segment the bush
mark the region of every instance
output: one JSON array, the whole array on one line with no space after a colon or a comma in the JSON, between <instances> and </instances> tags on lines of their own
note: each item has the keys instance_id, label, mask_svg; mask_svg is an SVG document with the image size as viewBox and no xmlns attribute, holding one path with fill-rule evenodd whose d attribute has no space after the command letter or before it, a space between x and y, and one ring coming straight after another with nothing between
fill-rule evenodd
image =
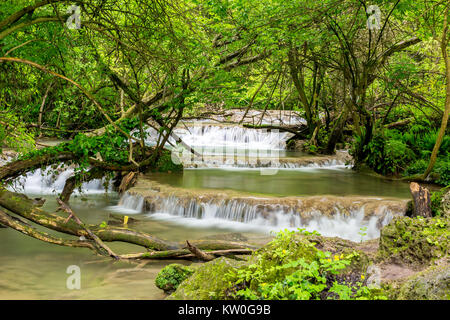
<instances>
[{"instance_id":1,"label":"bush","mask_svg":"<svg viewBox=\"0 0 450 320\"><path fill-rule=\"evenodd\" d=\"M450 158L447 153L447 157L443 159L438 159L436 163L435 167L433 171L437 174L436 182L444 186L449 186L450 184Z\"/></svg>"},{"instance_id":2,"label":"bush","mask_svg":"<svg viewBox=\"0 0 450 320\"><path fill-rule=\"evenodd\" d=\"M366 160L367 164L378 173L386 175L393 174L397 174L404 171L408 163L414 158L414 154L407 144L396 137L383 132L374 135L373 139L366 148L370 151Z\"/></svg>"},{"instance_id":3,"label":"bush","mask_svg":"<svg viewBox=\"0 0 450 320\"><path fill-rule=\"evenodd\" d=\"M403 133L395 129L390 130L386 129L375 133L370 143L365 147L368 153L365 163L376 172L385 175L397 175L410 176L424 173L428 165L431 154L435 144L438 132L430 132L423 124L413 124L408 131ZM436 163L430 176L432 181L445 186L450 184L450 155L448 151L450 148L450 136L445 136L438 155ZM352 151L354 153L361 139L357 136L355 146Z\"/></svg>"},{"instance_id":4,"label":"bush","mask_svg":"<svg viewBox=\"0 0 450 320\"><path fill-rule=\"evenodd\" d=\"M414 162L408 167L406 169L403 174L403 176L410 176L424 173L427 168L429 162L424 159L420 159L420 160Z\"/></svg>"},{"instance_id":5,"label":"bush","mask_svg":"<svg viewBox=\"0 0 450 320\"><path fill-rule=\"evenodd\" d=\"M275 239L267 246L253 255L251 259L254 263L242 268L230 271L226 276L230 281L230 294L236 299L245 299L258 300L262 299L275 300L289 299L293 300L346 299L383 299L383 296L378 296L375 290L369 289L365 284L365 275L349 267L359 254L355 252L344 254L335 253L334 255L327 251L321 251L315 247L315 242L310 241L305 237L291 231L279 232Z\"/></svg>"},{"instance_id":6,"label":"bush","mask_svg":"<svg viewBox=\"0 0 450 320\"><path fill-rule=\"evenodd\" d=\"M446 205L442 202L444 201L444 197L449 191L450 193L450 186L448 186L436 192L432 192L431 197L431 207L433 216L443 216L447 213L444 207Z\"/></svg>"},{"instance_id":7,"label":"bush","mask_svg":"<svg viewBox=\"0 0 450 320\"><path fill-rule=\"evenodd\" d=\"M157 287L163 290L167 293L170 293L176 290L181 283L194 273L193 269L179 264L170 264L162 269L158 274L155 280L155 283Z\"/></svg>"}]
</instances>

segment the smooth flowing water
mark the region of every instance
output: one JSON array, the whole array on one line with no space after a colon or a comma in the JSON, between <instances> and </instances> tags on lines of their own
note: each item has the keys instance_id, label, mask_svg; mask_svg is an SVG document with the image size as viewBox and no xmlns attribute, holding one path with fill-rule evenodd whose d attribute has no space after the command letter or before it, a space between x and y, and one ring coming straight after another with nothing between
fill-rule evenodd
<instances>
[{"instance_id":1,"label":"smooth flowing water","mask_svg":"<svg viewBox=\"0 0 450 320\"><path fill-rule=\"evenodd\" d=\"M405 199L410 197L408 185L402 182L394 181L354 172L350 169L327 169L315 168L293 169L279 169L275 175L262 175L260 169L247 169L232 168L228 169L197 169L193 170L187 169L181 174L154 174L148 175L149 178L162 183L184 188L202 188L223 189L279 196L335 195L349 196L354 195L401 198Z\"/></svg>"},{"instance_id":2,"label":"smooth flowing water","mask_svg":"<svg viewBox=\"0 0 450 320\"><path fill-rule=\"evenodd\" d=\"M50 244L31 238L11 229L0 228L0 299L156 299L161 299L165 297L163 291L157 288L154 283L157 273L166 265L172 263L182 263L189 266L190 262L175 260L137 262L116 262L109 258L97 257L90 249L62 247ZM201 238L219 233L226 233L231 230L209 230L202 228L175 226L169 223L154 221L144 221L132 227L149 233L159 238L177 241ZM111 193L108 197L90 194L82 197L74 197L71 202L72 207L83 221L91 223L100 223L108 220L110 211L108 207L117 203L118 199L117 195ZM70 274L66 273L67 268L72 265L80 267L81 275L81 290L68 290L66 283ZM118 253L143 252L142 248L128 244L114 243L108 243L112 250ZM53 210L57 207L53 196L44 196L48 200L43 209ZM61 234L49 232L56 235L61 236Z\"/></svg>"},{"instance_id":3,"label":"smooth flowing water","mask_svg":"<svg viewBox=\"0 0 450 320\"><path fill-rule=\"evenodd\" d=\"M175 261L118 262L96 256L88 249L61 247L36 240L10 229L0 228L0 299L163 299L165 294L154 285L154 279L163 266ZM281 197L323 195L346 196L353 195L405 199L409 198L408 185L354 172L343 165L332 162L325 164L326 169L296 164L301 168L279 169L272 175L261 174L261 169L230 164L214 169L188 169L178 174L150 174L148 178L164 184L184 189L227 190L254 194L255 196L266 195ZM113 192L104 193L101 180L82 185L87 194L74 193L70 205L82 220L89 223L100 223L107 220L110 213L118 211L129 214L135 214L143 220L132 227L149 233L157 237L174 241L180 241L239 231L256 244L267 240L267 236L255 227L255 220L234 221L241 219L245 204L231 202L220 207L204 206L201 216L191 217L181 214L175 217L173 212L159 212L149 215L144 209L144 200L134 197L122 198L119 206L119 196ZM210 155L221 155L214 147L231 145L237 148L245 148L245 154L255 155L255 150L276 149L279 157L311 158L300 152L287 152L284 145L290 134L276 134L242 128L207 125L203 128L197 124L189 128L180 128L175 131L193 146L200 146ZM47 200L44 209L51 211L56 209L56 193L61 191L67 178L74 173L72 168L51 178L47 170L38 170L19 180L24 187L17 186L19 192L24 192L31 196L44 196ZM364 209L357 216L346 219L330 217L312 221L311 226L331 235L347 235L351 240L361 226L371 224L369 229L374 230L374 237L379 230L379 221L375 219L363 223L364 213ZM65 284L69 276L66 272L70 265L79 266L81 271L81 290L69 290ZM128 244L112 243L110 248L119 253L141 252L142 248ZM291 213L292 218L284 212L274 212L276 219L286 219L286 226L293 223L289 219L300 219ZM168 197L163 207L181 209ZM155 139L155 134L146 140L151 144ZM278 222L278 229L285 224ZM251 212L246 217L252 216Z\"/></svg>"}]
</instances>

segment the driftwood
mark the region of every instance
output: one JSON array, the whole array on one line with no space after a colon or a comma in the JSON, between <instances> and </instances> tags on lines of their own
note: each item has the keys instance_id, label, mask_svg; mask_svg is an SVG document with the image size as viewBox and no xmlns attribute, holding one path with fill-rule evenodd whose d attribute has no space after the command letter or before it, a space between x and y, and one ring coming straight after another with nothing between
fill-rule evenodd
<instances>
[{"instance_id":1,"label":"driftwood","mask_svg":"<svg viewBox=\"0 0 450 320\"><path fill-rule=\"evenodd\" d=\"M410 189L413 199L413 212L412 216L415 217L417 216L430 217L432 216L431 205L431 199L429 189L422 187L416 182L412 182L410 185Z\"/></svg>"},{"instance_id":2,"label":"driftwood","mask_svg":"<svg viewBox=\"0 0 450 320\"><path fill-rule=\"evenodd\" d=\"M15 193L0 188L0 210L5 207L5 210L49 229L71 235L83 240L63 240L35 230L22 222L1 211L0 223L39 240L55 244L74 247L84 247L89 248L97 254L122 259L200 259L206 261L219 256L228 255L239 255L250 254L256 248L246 243L211 239L197 240L188 240L192 250L188 249L185 242L173 242L157 238L147 233L117 226L83 224L67 204L59 200L60 208L69 214L70 220L55 213L48 213L37 205L35 200L29 198L22 194ZM147 252L119 255L115 254L103 243L117 241L133 244L146 248Z\"/></svg>"},{"instance_id":3,"label":"driftwood","mask_svg":"<svg viewBox=\"0 0 450 320\"><path fill-rule=\"evenodd\" d=\"M189 241L186 241L188 250L195 256L201 260L206 261L210 261L214 259L215 258L213 255L206 253L194 246L189 243Z\"/></svg>"},{"instance_id":4,"label":"driftwood","mask_svg":"<svg viewBox=\"0 0 450 320\"><path fill-rule=\"evenodd\" d=\"M128 174L124 176L118 189L119 194L123 193L124 192L130 188L136 181L137 176L137 172L129 172Z\"/></svg>"},{"instance_id":5,"label":"driftwood","mask_svg":"<svg viewBox=\"0 0 450 320\"><path fill-rule=\"evenodd\" d=\"M110 256L118 260L118 256L108 247L99 239L99 237L94 234L75 214L69 206L60 199L58 197L57 201L60 206L59 209L60 210L67 212L69 215L65 222L67 223L71 218L88 233L89 237L96 243L99 248L105 250L108 254Z\"/></svg>"}]
</instances>

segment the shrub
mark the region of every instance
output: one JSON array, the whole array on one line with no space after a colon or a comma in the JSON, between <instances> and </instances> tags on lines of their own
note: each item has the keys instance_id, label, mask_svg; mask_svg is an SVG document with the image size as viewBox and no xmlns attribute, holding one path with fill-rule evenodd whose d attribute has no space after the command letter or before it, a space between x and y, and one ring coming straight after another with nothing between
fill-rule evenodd
<instances>
[{"instance_id":1,"label":"shrub","mask_svg":"<svg viewBox=\"0 0 450 320\"><path fill-rule=\"evenodd\" d=\"M170 293L176 290L181 283L186 279L194 273L193 269L179 264L170 264L162 269L158 274L155 280L155 283L157 287L163 290L167 293Z\"/></svg>"},{"instance_id":2,"label":"shrub","mask_svg":"<svg viewBox=\"0 0 450 320\"><path fill-rule=\"evenodd\" d=\"M231 294L237 299L247 299L256 300L265 299L276 300L287 299L294 300L327 299L382 299L386 297L377 295L375 290L369 289L365 284L364 275L348 268L358 256L358 252L336 254L332 255L330 252L317 249L315 243L291 231L279 232L275 239L265 248L256 252L252 257L253 263L243 268L233 270L227 274L227 278L231 280Z\"/></svg>"},{"instance_id":3,"label":"shrub","mask_svg":"<svg viewBox=\"0 0 450 320\"><path fill-rule=\"evenodd\" d=\"M382 132L374 135L372 140L367 147L369 151L366 161L369 166L377 172L385 175L392 174L397 174L404 171L408 163L414 158L414 154L407 144L402 141L397 139L399 137L386 135Z\"/></svg>"}]
</instances>

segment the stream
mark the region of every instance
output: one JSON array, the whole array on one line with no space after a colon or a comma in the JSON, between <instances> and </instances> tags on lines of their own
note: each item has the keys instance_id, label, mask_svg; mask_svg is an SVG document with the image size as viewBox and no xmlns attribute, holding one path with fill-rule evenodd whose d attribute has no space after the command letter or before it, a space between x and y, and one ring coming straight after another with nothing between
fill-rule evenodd
<instances>
[{"instance_id":1,"label":"stream","mask_svg":"<svg viewBox=\"0 0 450 320\"><path fill-rule=\"evenodd\" d=\"M280 166L270 175L262 174L258 165L246 165L242 162L220 163L194 168L187 166L183 173L160 174L147 174L146 179L176 190L175 196L155 198L160 209L147 210L143 197L126 194L121 197L112 190L105 191L101 181L93 181L83 185L81 195L78 191L72 196L71 205L73 209L84 222L97 223L108 220L109 213L118 212L135 216L141 221L131 227L164 239L176 241L202 238L219 234L238 232L255 244L266 241L271 232L289 228L294 229L303 226L305 220L298 220L296 214L280 207L273 212L258 214L259 199L268 197L272 203L278 197L296 198L313 196L354 197L367 197L373 202L385 200L400 201L410 198L408 184L354 172L340 160L303 165L303 160L312 157L299 152L287 152L285 144L290 134L275 136L271 133L232 127L215 126L208 124L203 127L197 124L188 128L180 128L177 133L193 147L203 147L211 157L222 155L213 147L226 145L231 141L232 146L245 150L277 150L280 162L296 164ZM162 267L174 261L117 262L110 259L93 255L89 249L61 247L35 240L10 229L0 228L0 299L162 299L166 296L154 285L154 279ZM363 214L347 218L343 215L327 215L323 212L314 212L314 218L308 220L308 229L315 229L323 234L358 241L360 228L365 226L369 228L367 238L377 238L381 226L389 222L393 214L404 214L400 212L385 213L382 218L364 216L364 204L356 211ZM56 208L56 194L62 190L65 180L73 174L73 169L68 169L52 177L48 170L39 170L19 179L15 188L30 196L46 198L44 209L50 211ZM189 204L190 208L181 208L175 197L186 197L187 192L213 193L209 202ZM82 279L81 290L70 290L66 288L67 268L72 265L80 266ZM229 202L213 202L214 194L218 192L246 194L247 202L240 202L231 197ZM143 249L128 244L110 243L110 248L119 253L138 252ZM256 204L247 204L251 198ZM188 265L192 262L180 262Z\"/></svg>"}]
</instances>

